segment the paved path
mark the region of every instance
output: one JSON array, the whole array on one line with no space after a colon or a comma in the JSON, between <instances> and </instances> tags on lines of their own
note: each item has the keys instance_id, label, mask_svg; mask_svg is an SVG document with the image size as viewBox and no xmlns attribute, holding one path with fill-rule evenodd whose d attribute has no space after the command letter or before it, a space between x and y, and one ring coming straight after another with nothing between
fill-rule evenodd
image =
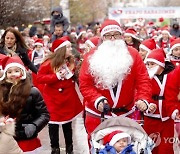
<instances>
[{"instance_id":1,"label":"paved path","mask_svg":"<svg viewBox=\"0 0 180 154\"><path fill-rule=\"evenodd\" d=\"M81 117L79 117L74 121L73 122L73 134L74 152L76 154L89 154L88 151L87 135L84 127L83 120ZM41 139L42 147L42 154L50 154L51 152L49 137L48 131L48 127L46 126L39 134L39 138ZM62 129L60 126L60 144L61 154L65 154L65 147L64 138L62 133Z\"/></svg>"}]
</instances>

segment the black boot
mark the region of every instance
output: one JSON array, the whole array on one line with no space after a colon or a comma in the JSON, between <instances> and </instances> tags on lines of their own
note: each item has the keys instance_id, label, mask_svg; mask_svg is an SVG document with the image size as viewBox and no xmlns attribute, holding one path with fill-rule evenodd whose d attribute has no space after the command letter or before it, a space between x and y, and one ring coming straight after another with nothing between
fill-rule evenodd
<instances>
[{"instance_id":1,"label":"black boot","mask_svg":"<svg viewBox=\"0 0 180 154\"><path fill-rule=\"evenodd\" d=\"M60 154L60 148L52 148L51 154Z\"/></svg>"},{"instance_id":2,"label":"black boot","mask_svg":"<svg viewBox=\"0 0 180 154\"><path fill-rule=\"evenodd\" d=\"M73 154L73 146L72 145L67 147L66 148L66 154Z\"/></svg>"}]
</instances>

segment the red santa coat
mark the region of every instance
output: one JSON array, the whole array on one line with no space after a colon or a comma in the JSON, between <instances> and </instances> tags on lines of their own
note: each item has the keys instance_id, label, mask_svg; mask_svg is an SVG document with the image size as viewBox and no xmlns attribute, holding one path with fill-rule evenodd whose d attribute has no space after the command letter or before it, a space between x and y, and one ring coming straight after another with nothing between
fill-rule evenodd
<instances>
[{"instance_id":1,"label":"red santa coat","mask_svg":"<svg viewBox=\"0 0 180 154\"><path fill-rule=\"evenodd\" d=\"M165 96L164 97L164 92L166 87L167 81L168 83L169 78L171 78L172 72L169 73L164 75L162 83L161 83L157 77L158 76L154 76L154 77L151 81L153 89L152 94L152 99L150 103L153 103L157 105L157 107L156 111L152 114L146 114L147 116L161 119L163 121L165 121L169 119L167 112L166 106L164 102Z\"/></svg>"},{"instance_id":2,"label":"red santa coat","mask_svg":"<svg viewBox=\"0 0 180 154\"><path fill-rule=\"evenodd\" d=\"M169 108L167 108L166 98L164 92L165 94L165 90L167 87L167 83L169 82L172 75L173 70L172 72L169 73L164 75L162 83L159 80L156 75L151 81L152 83L152 90L153 88L152 94L152 98L151 103L153 103L157 105L157 107L156 111L152 114L146 114L146 116L144 118L144 128L148 135L156 134L157 135L161 138L161 141L159 145L153 149L152 153L154 154L161 153L173 153L173 145L172 143L168 143L163 139L169 138L173 138L174 134L174 121L168 116L168 112ZM172 106L173 108L173 104L171 104Z\"/></svg>"},{"instance_id":3,"label":"red santa coat","mask_svg":"<svg viewBox=\"0 0 180 154\"><path fill-rule=\"evenodd\" d=\"M59 80L54 72L51 67L50 61L46 61L40 66L37 77L38 82L43 83L41 84L46 84L44 88L43 94L46 105L50 114L50 122L48 123L52 123L63 124L73 120L82 110L83 108L77 93L75 89L75 83L72 78L69 79Z\"/></svg>"},{"instance_id":4,"label":"red santa coat","mask_svg":"<svg viewBox=\"0 0 180 154\"><path fill-rule=\"evenodd\" d=\"M170 60L174 65L176 67L180 66L180 59L175 60L177 59L170 59Z\"/></svg>"},{"instance_id":5,"label":"red santa coat","mask_svg":"<svg viewBox=\"0 0 180 154\"><path fill-rule=\"evenodd\" d=\"M109 89L103 90L96 88L94 82L94 78L89 74L88 70L89 64L87 58L95 52L96 51L90 51L85 58L81 67L80 75L79 76L80 86L80 90L84 98L85 106L85 110L95 115L96 115L100 116L100 112L96 109L96 104L101 98L105 98L107 99L110 106L111 107L115 108L119 108L123 107L129 110L131 110L134 105L134 101L140 100L144 100L149 101L151 96L151 85L150 80L148 76L147 70L137 50L131 47L127 47L133 59L133 63L130 72L122 82L123 83L119 83L117 89L116 96L114 96L113 89ZM136 97L135 99L135 95L136 93ZM117 114L118 115L121 113Z\"/></svg>"},{"instance_id":6,"label":"red santa coat","mask_svg":"<svg viewBox=\"0 0 180 154\"><path fill-rule=\"evenodd\" d=\"M167 88L165 90L166 106L167 110L167 114L170 116L172 116L173 112L177 109L180 110L180 104L179 106L180 100L178 100L178 97L177 97L180 91L180 66L178 66L171 74L169 81L167 84Z\"/></svg>"}]
</instances>

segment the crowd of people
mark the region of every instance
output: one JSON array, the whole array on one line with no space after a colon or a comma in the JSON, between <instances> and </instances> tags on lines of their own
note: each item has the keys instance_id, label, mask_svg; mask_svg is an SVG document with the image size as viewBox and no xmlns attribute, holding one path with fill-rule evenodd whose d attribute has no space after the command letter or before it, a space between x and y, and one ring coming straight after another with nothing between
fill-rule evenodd
<instances>
[{"instance_id":1,"label":"crowd of people","mask_svg":"<svg viewBox=\"0 0 180 154\"><path fill-rule=\"evenodd\" d=\"M15 121L15 129L11 140L16 141L15 148L20 153L40 152L41 143L38 137L38 133L48 124L49 134L51 149L51 154L60 154L59 139L59 125L62 125L64 135L67 154L73 154L72 126L72 122L78 115L82 115L84 119L84 123L88 136L89 150L91 151L92 146L90 142L91 134L101 122L102 112L105 118L112 118L118 116L126 116L135 120L140 119L143 112L144 118L144 125L143 127L148 135L154 134L158 134L161 139L161 143L153 149L152 154L167 153L174 153L172 142L168 143L163 139L174 137L174 124L180 139L180 116L179 112L180 108L180 47L180 31L178 23L174 23L171 29L169 25L159 27L154 24L146 22L143 26L138 25L129 27L123 26L115 20L107 19L90 27L82 26L78 28L71 26L66 17L63 16L62 9L58 7L53 9L51 14L52 18L49 32L37 30L37 27L25 28L22 32L13 27L8 27L1 36L0 47L0 112L1 122L10 119ZM117 149L115 143L121 144L123 142L129 143L130 136L127 133L124 138L119 138L108 146L115 146L115 150ZM78 86L83 97L83 102L81 102L77 93L75 86ZM136 112L131 112L134 107L138 108ZM107 149L102 149L99 153L103 153ZM131 153L135 153L130 145ZM118 152L124 151L122 147Z\"/></svg>"}]
</instances>

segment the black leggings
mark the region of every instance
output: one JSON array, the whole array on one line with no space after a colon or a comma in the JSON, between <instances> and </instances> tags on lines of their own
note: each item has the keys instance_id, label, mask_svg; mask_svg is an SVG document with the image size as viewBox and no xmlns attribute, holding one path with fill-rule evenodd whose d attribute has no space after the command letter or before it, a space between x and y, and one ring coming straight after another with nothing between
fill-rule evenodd
<instances>
[{"instance_id":1,"label":"black leggings","mask_svg":"<svg viewBox=\"0 0 180 154\"><path fill-rule=\"evenodd\" d=\"M59 148L59 125L57 124L48 124L49 128L49 133L51 148ZM68 122L70 123L62 124L62 127L65 140L66 149L70 149L68 148L73 147L72 132L72 122Z\"/></svg>"}]
</instances>

